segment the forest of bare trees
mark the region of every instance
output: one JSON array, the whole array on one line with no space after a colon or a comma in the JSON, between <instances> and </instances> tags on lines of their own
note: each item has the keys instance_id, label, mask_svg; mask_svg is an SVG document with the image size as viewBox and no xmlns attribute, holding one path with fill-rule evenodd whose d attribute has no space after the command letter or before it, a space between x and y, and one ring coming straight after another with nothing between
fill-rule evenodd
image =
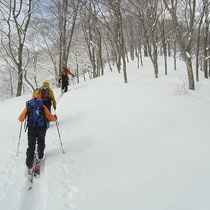
<instances>
[{"instance_id":1,"label":"forest of bare trees","mask_svg":"<svg viewBox=\"0 0 210 210\"><path fill-rule=\"evenodd\" d=\"M113 65L117 67L117 72L122 72L123 78L122 82L129 82L127 75L126 63L130 60L137 58L139 68L144 65L144 57L148 57L153 65L154 73L154 77L158 79L159 71L158 58L161 54L164 57L165 75L171 74L167 64L168 57L172 57L174 61L174 70L176 70L176 59L182 59L186 66L186 73L188 77L188 88L192 90L196 89L195 82L198 82L201 76L207 79L210 77L210 37L209 28L210 0L205 0L92 0L0 0L0 37L1 41L0 48L0 69L1 99L17 96L33 91L40 85L44 78L50 81L52 85L56 86L58 76L62 68L69 65L76 75L79 83L79 78L85 78L87 74L91 78L95 78L104 75L104 67L106 63L113 72Z\"/></svg>"}]
</instances>

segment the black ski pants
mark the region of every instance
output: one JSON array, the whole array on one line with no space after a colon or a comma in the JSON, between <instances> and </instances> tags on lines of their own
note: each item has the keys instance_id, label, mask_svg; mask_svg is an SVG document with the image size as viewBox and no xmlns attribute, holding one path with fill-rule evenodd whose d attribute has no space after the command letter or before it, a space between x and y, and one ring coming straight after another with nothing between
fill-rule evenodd
<instances>
[{"instance_id":1,"label":"black ski pants","mask_svg":"<svg viewBox=\"0 0 210 210\"><path fill-rule=\"evenodd\" d=\"M51 113L51 109L52 103L50 98L48 99L44 101L43 100L43 105L45 105Z\"/></svg>"},{"instance_id":2,"label":"black ski pants","mask_svg":"<svg viewBox=\"0 0 210 210\"><path fill-rule=\"evenodd\" d=\"M33 159L36 145L36 141L38 145L37 150L38 158L41 159L43 158L45 146L45 142L46 130L47 130L45 126L43 127L36 128L28 127L28 147L26 153L26 164L28 168L31 168L33 165Z\"/></svg>"},{"instance_id":3,"label":"black ski pants","mask_svg":"<svg viewBox=\"0 0 210 210\"><path fill-rule=\"evenodd\" d=\"M69 84L68 80L62 80L62 84L61 89L62 92L67 92L68 90L68 84Z\"/></svg>"}]
</instances>

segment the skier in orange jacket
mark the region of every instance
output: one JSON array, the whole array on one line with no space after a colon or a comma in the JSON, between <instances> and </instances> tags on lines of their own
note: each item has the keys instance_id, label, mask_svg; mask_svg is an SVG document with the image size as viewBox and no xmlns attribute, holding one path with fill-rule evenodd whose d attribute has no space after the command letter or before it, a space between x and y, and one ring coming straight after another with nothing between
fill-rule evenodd
<instances>
[{"instance_id":1,"label":"skier in orange jacket","mask_svg":"<svg viewBox=\"0 0 210 210\"><path fill-rule=\"evenodd\" d=\"M70 67L65 67L61 73L59 77L59 83L62 82L61 87L61 92L64 93L62 92L67 92L69 83L69 77L70 75L73 79L75 77L73 73L70 72Z\"/></svg>"},{"instance_id":2,"label":"skier in orange jacket","mask_svg":"<svg viewBox=\"0 0 210 210\"><path fill-rule=\"evenodd\" d=\"M22 122L26 119L27 116L28 137L28 146L26 154L26 164L28 168L28 173L31 174L33 170L33 160L36 142L38 143L38 157L37 162L40 162L40 159L42 159L44 155L45 143L45 139L47 127L47 123L46 119L49 121L54 121L58 120L56 115L52 115L46 106L42 104L42 102L39 96L36 97L33 97L31 100L26 102L26 106L20 115L18 119L21 123ZM33 120L35 119L35 115L39 116L38 117L37 120Z\"/></svg>"}]
</instances>

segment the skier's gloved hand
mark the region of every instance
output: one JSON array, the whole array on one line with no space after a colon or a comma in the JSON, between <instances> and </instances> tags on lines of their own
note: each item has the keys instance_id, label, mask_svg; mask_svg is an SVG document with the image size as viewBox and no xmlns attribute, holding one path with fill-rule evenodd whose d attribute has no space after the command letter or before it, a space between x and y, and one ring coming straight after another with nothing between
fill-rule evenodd
<instances>
[{"instance_id":1,"label":"skier's gloved hand","mask_svg":"<svg viewBox=\"0 0 210 210\"><path fill-rule=\"evenodd\" d=\"M56 106L55 105L54 110L56 110Z\"/></svg>"}]
</instances>

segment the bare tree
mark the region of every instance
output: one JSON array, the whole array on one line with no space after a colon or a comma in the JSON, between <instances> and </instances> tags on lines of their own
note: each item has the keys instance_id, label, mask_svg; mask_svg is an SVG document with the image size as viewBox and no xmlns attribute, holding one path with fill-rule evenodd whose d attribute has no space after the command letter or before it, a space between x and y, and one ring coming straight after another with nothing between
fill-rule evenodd
<instances>
[{"instance_id":1,"label":"bare tree","mask_svg":"<svg viewBox=\"0 0 210 210\"><path fill-rule=\"evenodd\" d=\"M123 21L122 8L122 2L119 0L113 0L115 1L109 0L102 0L104 1L100 1L100 2L102 6L100 9L98 6L98 17L100 21L107 33L106 39L109 41L111 46L112 46L112 50L111 53L113 53L117 67L119 73L121 70L121 63L123 66L123 72L124 82L127 83L127 79L126 62L126 49L124 37Z\"/></svg>"},{"instance_id":2,"label":"bare tree","mask_svg":"<svg viewBox=\"0 0 210 210\"><path fill-rule=\"evenodd\" d=\"M44 41L48 53L51 61L54 67L55 75L59 75L62 68L67 66L68 64L70 48L72 43L73 36L77 18L80 7L81 1L79 0L50 0L45 4L44 11L45 14L40 16L41 23L39 23L39 31Z\"/></svg>"},{"instance_id":3,"label":"bare tree","mask_svg":"<svg viewBox=\"0 0 210 210\"><path fill-rule=\"evenodd\" d=\"M67 66L68 58L73 35L76 21L78 13L80 2L81 1L76 1L72 0L72 1L67 0L63 0L63 2L58 4L59 12L60 16L59 17L59 25L60 31L59 29L60 35L60 66L59 70L60 69L64 67ZM70 23L69 20L72 19L72 20ZM72 15L70 17L69 14L71 14ZM71 13L70 12L71 9Z\"/></svg>"},{"instance_id":4,"label":"bare tree","mask_svg":"<svg viewBox=\"0 0 210 210\"><path fill-rule=\"evenodd\" d=\"M32 13L35 5L33 3L32 5L32 0L29 0L26 2L22 0L18 1L14 0L8 0L10 1L5 0L0 2L1 6L1 10L0 10L2 17L3 17L1 26L0 31L2 35L1 39L1 43L7 55L12 61L15 65L17 69L18 78L17 81L17 89L16 96L20 96L22 92L23 82L23 54L27 31L28 29Z\"/></svg>"},{"instance_id":5,"label":"bare tree","mask_svg":"<svg viewBox=\"0 0 210 210\"><path fill-rule=\"evenodd\" d=\"M89 2L85 2L88 4L83 4L84 7L80 16L80 22L82 26L82 30L85 38L86 46L87 44L88 54L89 58L92 65L93 74L93 78L100 76L100 73L96 70L100 68L98 67L97 66L97 50L100 48L97 36L99 30L97 30L97 23L96 12L94 6L94 5L91 1Z\"/></svg>"},{"instance_id":6,"label":"bare tree","mask_svg":"<svg viewBox=\"0 0 210 210\"><path fill-rule=\"evenodd\" d=\"M128 0L133 6L134 7L136 11L136 15L138 16L140 24L143 30L144 35L145 51L146 55L148 53L153 65L154 69L155 78L158 78L158 47L159 41L158 22L159 14L158 10L159 6L159 1L155 0L148 0L150 1L144 0L140 1L136 0Z\"/></svg>"},{"instance_id":7,"label":"bare tree","mask_svg":"<svg viewBox=\"0 0 210 210\"><path fill-rule=\"evenodd\" d=\"M183 59L186 64L188 76L189 88L190 89L194 90L195 89L193 72L192 67L192 62L191 57L188 50L190 45L189 44L188 42L185 42L183 35L183 34L181 31L180 25L178 21L177 11L178 1L176 0L168 0L170 1L163 0L164 4L166 8L170 14L172 19L172 23L174 27L174 30L176 34L176 38L178 42L181 53ZM191 36L192 34L192 32L188 32L190 33ZM189 39L191 40L191 38ZM191 41L189 42L191 43Z\"/></svg>"}]
</instances>

